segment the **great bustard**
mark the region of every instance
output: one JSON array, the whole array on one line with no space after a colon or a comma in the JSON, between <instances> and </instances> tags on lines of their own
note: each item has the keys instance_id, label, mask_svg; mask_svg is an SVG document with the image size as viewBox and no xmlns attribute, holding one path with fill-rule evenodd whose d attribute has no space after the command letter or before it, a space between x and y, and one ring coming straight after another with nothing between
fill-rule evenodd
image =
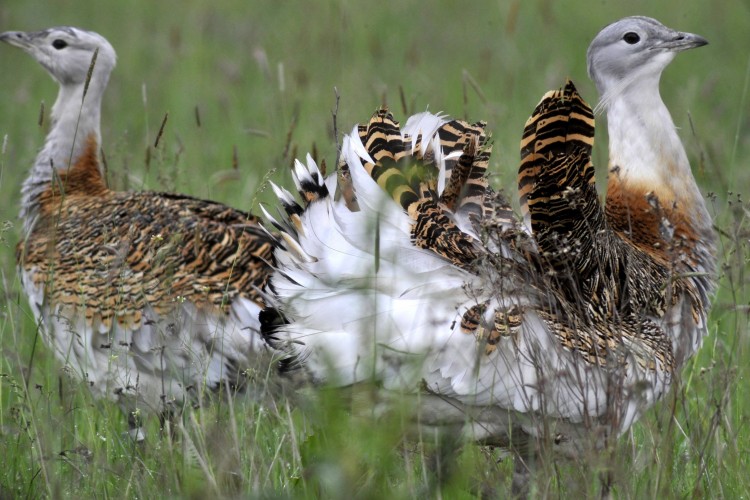
<instances>
[{"instance_id":1,"label":"great bustard","mask_svg":"<svg viewBox=\"0 0 750 500\"><path fill-rule=\"evenodd\" d=\"M485 176L490 149L481 124L471 125L428 114L413 116L402 129L385 110L344 138L339 186L344 196L334 197L337 178L323 179L312 159L295 167L295 178L305 204L301 207L287 191L276 188L286 215L270 221L282 232L276 270L268 286L272 306L260 313L265 338L289 355L287 366L301 366L319 380L342 385L377 379L385 389L421 393L421 423L460 426L473 438L514 446L542 437L561 453L576 454L587 436L598 446L623 432L671 386L672 379L706 334L707 309L714 286L715 249L711 221L669 114L658 94L659 75L676 52L706 43L700 36L670 30L650 18L626 18L602 29L589 48L590 72L602 95L602 109L608 113L611 142L610 184L606 209L597 197L591 162L595 116L571 83L545 95L524 128L518 186L526 224L516 219L508 205L490 191Z\"/></svg>"},{"instance_id":2,"label":"great bustard","mask_svg":"<svg viewBox=\"0 0 750 500\"><path fill-rule=\"evenodd\" d=\"M214 389L242 382L244 370L256 366L264 349L258 332L258 313L262 304L258 290L269 276L273 244L252 215L215 203L177 194L150 192L120 192L109 190L102 175L100 160L100 104L117 56L111 45L99 34L70 27L58 27L36 32L5 32L0 40L20 48L37 60L59 85L59 94L52 110L50 130L23 186L21 213L25 233L17 249L17 260L23 284L45 339L59 359L87 382L95 396L118 401L131 417L137 409L162 412L190 399L204 388Z\"/></svg>"}]
</instances>

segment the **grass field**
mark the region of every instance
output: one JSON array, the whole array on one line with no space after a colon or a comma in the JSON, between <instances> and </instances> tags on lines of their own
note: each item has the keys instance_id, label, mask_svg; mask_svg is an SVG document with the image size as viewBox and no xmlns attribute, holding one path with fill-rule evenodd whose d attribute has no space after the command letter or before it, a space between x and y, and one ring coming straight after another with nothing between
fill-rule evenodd
<instances>
[{"instance_id":1,"label":"grass field","mask_svg":"<svg viewBox=\"0 0 750 500\"><path fill-rule=\"evenodd\" d=\"M492 162L493 184L513 189L522 125L543 93L571 78L592 105L596 92L586 75L585 50L601 26L629 14L651 15L672 27L705 35L711 45L679 56L665 74L661 91L679 127L701 189L708 197L721 235L722 277L706 343L671 394L606 453L574 462L544 461L531 483L532 494L557 497L599 495L599 473L612 475L615 495L625 498L717 496L734 499L750 495L750 415L748 314L749 310L750 207L745 200L750 189L750 2L727 0L719 7L710 2L589 1L425 2L168 1L88 2L69 0L41 4L18 0L0 3L0 30L34 30L56 25L74 25L99 32L111 41L120 56L104 101L102 131L110 184L119 188L177 191L256 211L258 203L273 201L266 180L288 185L290 160L313 150L332 165L336 146L332 116L338 94L337 132L347 132L385 102L400 117L426 109L488 122L495 144ZM241 397L184 415L175 425L174 436L159 434L157 421L149 421L149 441L139 446L121 437L127 423L114 404L93 401L84 388L68 376L39 339L14 269L14 248L20 232L17 222L19 187L46 133L40 123L40 102L49 110L57 91L42 69L21 51L0 45L0 284L0 496L144 497L175 496L333 497L502 496L509 490L513 466L499 451L472 445L450 450L424 435L405 438L406 417L400 413L377 419L352 414L345 400L326 390L314 406L303 398L250 400ZM600 121L595 163L606 166L606 133ZM153 146L158 129L168 112L165 134L157 148Z\"/></svg>"}]
</instances>

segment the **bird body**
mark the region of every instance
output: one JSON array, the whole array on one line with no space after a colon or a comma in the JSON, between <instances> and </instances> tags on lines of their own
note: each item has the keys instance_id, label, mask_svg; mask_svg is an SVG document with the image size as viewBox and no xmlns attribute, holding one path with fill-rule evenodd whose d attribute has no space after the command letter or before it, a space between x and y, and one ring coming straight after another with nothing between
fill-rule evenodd
<instances>
[{"instance_id":1,"label":"bird body","mask_svg":"<svg viewBox=\"0 0 750 500\"><path fill-rule=\"evenodd\" d=\"M420 421L437 425L469 423L467 431L473 438L505 443L513 429L537 436L543 415L558 423L555 433L566 435L565 443L579 431L576 426L603 415L617 415L617 428L627 428L639 416L643 405L649 405L665 391L672 377L670 345L640 337L642 328L655 337L659 327L623 324L618 331L633 344L629 353L607 325L588 321L586 307L571 302L553 290L555 284L512 248L516 240L528 237L520 228L513 238L502 230L494 243L481 240L481 221L498 224L490 215L492 192L483 186L481 217L473 218L474 227L462 229L452 241L444 235L456 229L461 218L439 202L445 193L422 182L417 189L394 188L400 199L413 200L403 192L422 193L407 209L381 186L396 187L387 162L372 148L380 146L378 125L393 118L381 111L371 119L366 140L361 140L356 129L344 139L343 154L360 210L351 212L343 201L332 198L334 175L324 184L312 159L295 171L302 192L320 191L326 185L323 197L302 196L311 201L305 210L290 201L292 196L279 190L288 214L302 214L290 224L275 222L295 243L276 253L279 270L269 284L284 317L296 319L288 324L268 325L266 333L271 342L286 350L318 379L344 386L375 379L394 392L427 389ZM440 146L440 132L406 128L392 152L422 157L428 167L434 158L435 180L456 169L438 162L459 162L456 152ZM611 402L608 387L617 366L629 365L617 378L625 387L640 387L637 399ZM459 149L463 156L471 156L483 179L490 149L470 154ZM414 136L430 146L421 156L411 148ZM418 233L422 227L430 227L433 237L420 246ZM485 143L483 136L462 140L462 145ZM501 220L501 227L513 226L513 221Z\"/></svg>"},{"instance_id":2,"label":"bird body","mask_svg":"<svg viewBox=\"0 0 750 500\"><path fill-rule=\"evenodd\" d=\"M302 366L320 381L341 386L376 380L389 390L419 394L421 423L462 426L471 437L510 446L529 437L546 438L562 453L580 452L581 438L590 437L597 447L626 430L668 390L676 374L706 333L706 316L713 287L715 260L711 224L672 122L658 95L658 77L677 49L698 46L700 38L655 50L637 47L635 60L618 57L620 41L630 47L631 30L653 45L682 36L647 18L627 18L604 29L595 39L589 51L590 71L600 90L614 140L607 206L602 206L595 188L591 155L594 133L594 114L572 85L546 94L527 123L522 141L519 185L524 223L489 189L485 175L491 149L482 127L423 113L411 118L403 128L384 110L344 138L340 164L341 196L335 198L336 176L324 180L313 161L298 163L294 174L304 205L283 189L275 188L286 214L279 219L266 215L281 232L276 253L278 267L269 283L269 307L261 315L262 332L269 341L288 356L288 367ZM633 104L634 93L644 92L645 105ZM650 103L654 113L644 118L637 115ZM675 169L681 177L664 182Z\"/></svg>"},{"instance_id":3,"label":"bird body","mask_svg":"<svg viewBox=\"0 0 750 500\"><path fill-rule=\"evenodd\" d=\"M168 412L188 400L195 400L202 390L241 384L248 369L259 367L265 350L258 334L258 315L262 302L259 294L273 262L271 240L251 215L214 202L169 193L147 192L120 192L109 189L102 174L99 153L101 147L100 112L102 97L115 62L115 51L99 34L65 26L33 33L11 32L0 34L0 40L23 49L43 65L61 87L52 111L50 131L23 186L21 214L25 234L16 251L22 282L44 338L64 365L88 383L95 396L118 401L127 411Z\"/></svg>"}]
</instances>

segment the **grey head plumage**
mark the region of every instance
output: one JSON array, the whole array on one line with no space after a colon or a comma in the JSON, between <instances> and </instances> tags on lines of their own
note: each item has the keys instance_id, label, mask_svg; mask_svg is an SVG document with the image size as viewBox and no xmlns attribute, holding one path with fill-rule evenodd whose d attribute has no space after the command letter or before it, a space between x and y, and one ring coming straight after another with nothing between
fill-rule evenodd
<instances>
[{"instance_id":1,"label":"grey head plumage","mask_svg":"<svg viewBox=\"0 0 750 500\"><path fill-rule=\"evenodd\" d=\"M625 17L603 28L588 47L587 62L589 76L593 80L602 99L601 108L614 96L634 84L657 85L663 70L679 52L708 44L707 40L699 35L679 31L669 28L652 18L641 16Z\"/></svg>"}]
</instances>

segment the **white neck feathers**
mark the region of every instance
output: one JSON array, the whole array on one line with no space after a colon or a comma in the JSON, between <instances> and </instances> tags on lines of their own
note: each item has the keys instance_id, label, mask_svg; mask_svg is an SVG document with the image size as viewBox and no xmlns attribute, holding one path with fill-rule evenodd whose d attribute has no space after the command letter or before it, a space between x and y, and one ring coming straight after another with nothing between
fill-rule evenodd
<instances>
[{"instance_id":1,"label":"white neck feathers","mask_svg":"<svg viewBox=\"0 0 750 500\"><path fill-rule=\"evenodd\" d=\"M23 185L20 216L27 232L31 229L38 213L39 196L48 188L53 178L53 171L64 171L74 164L84 152L89 138L93 137L97 144L101 144L100 135L100 120L102 96L107 84L108 75L96 75L91 79L84 98L84 84L61 85L56 101L52 108L50 130L30 172Z\"/></svg>"},{"instance_id":2,"label":"white neck feathers","mask_svg":"<svg viewBox=\"0 0 750 500\"><path fill-rule=\"evenodd\" d=\"M703 199L693 176L688 158L670 114L659 94L657 75L634 83L615 95L605 95L609 137L609 151L610 182L616 180L635 189L647 188L663 197L662 203L683 200L707 216Z\"/></svg>"},{"instance_id":3,"label":"white neck feathers","mask_svg":"<svg viewBox=\"0 0 750 500\"><path fill-rule=\"evenodd\" d=\"M701 270L713 271L713 249L715 237L710 216L703 197L693 176L687 155L668 110L660 97L657 76L634 82L617 93L605 93L610 152L609 165L608 205L623 200L643 200L650 195L655 195L661 208L669 211L672 224L680 224L684 233L693 235L697 241L692 253ZM629 194L623 198L617 195Z\"/></svg>"},{"instance_id":4,"label":"white neck feathers","mask_svg":"<svg viewBox=\"0 0 750 500\"><path fill-rule=\"evenodd\" d=\"M669 112L658 93L658 82L644 82L628 87L625 91L610 97L607 106L607 116L609 137L610 167L618 169L613 173L628 183L643 183L655 186L668 186L674 182L693 181L688 159Z\"/></svg>"}]
</instances>

